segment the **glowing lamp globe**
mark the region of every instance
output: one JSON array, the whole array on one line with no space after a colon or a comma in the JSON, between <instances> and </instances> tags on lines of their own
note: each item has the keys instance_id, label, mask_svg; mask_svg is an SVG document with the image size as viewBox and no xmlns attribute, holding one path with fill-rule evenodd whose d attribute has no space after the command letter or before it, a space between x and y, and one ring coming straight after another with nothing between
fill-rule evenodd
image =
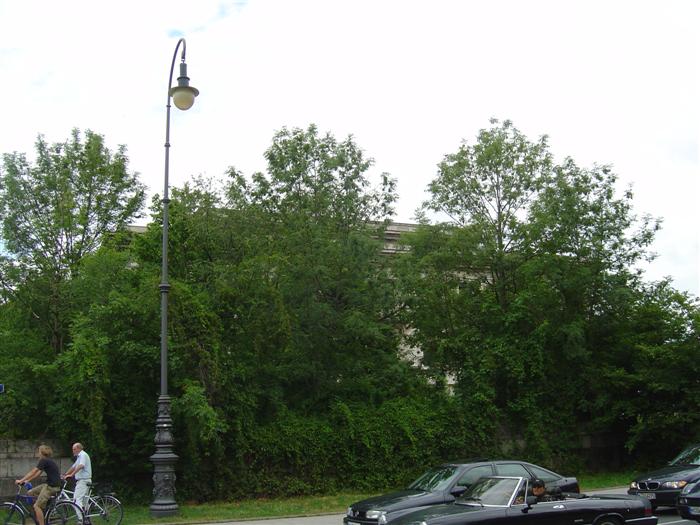
<instances>
[{"instance_id":1,"label":"glowing lamp globe","mask_svg":"<svg viewBox=\"0 0 700 525\"><path fill-rule=\"evenodd\" d=\"M199 93L198 89L188 86L178 86L171 89L171 96L176 107L181 110L188 110L194 105L195 98Z\"/></svg>"}]
</instances>

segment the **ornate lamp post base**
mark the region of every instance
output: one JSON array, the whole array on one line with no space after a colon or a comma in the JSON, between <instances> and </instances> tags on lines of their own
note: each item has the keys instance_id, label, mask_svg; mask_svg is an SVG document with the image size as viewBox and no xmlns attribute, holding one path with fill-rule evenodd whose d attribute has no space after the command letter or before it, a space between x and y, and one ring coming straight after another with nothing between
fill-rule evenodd
<instances>
[{"instance_id":1,"label":"ornate lamp post base","mask_svg":"<svg viewBox=\"0 0 700 525\"><path fill-rule=\"evenodd\" d=\"M175 482L176 478L175 467L178 457L172 450L174 442L172 431L172 420L170 416L170 397L166 395L160 395L158 401L158 414L156 424L156 435L155 439L156 451L150 458L154 466L154 473L153 477L154 485L153 494L154 498L150 506L151 516L156 517L172 516L178 512L178 506L175 500Z\"/></svg>"}]
</instances>

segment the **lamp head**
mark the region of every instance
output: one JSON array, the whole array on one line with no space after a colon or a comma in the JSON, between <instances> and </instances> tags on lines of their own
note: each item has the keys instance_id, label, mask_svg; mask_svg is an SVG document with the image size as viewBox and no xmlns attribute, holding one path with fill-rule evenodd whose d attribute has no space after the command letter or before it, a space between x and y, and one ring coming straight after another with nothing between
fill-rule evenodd
<instances>
[{"instance_id":1,"label":"lamp head","mask_svg":"<svg viewBox=\"0 0 700 525\"><path fill-rule=\"evenodd\" d=\"M183 61L180 65L180 75L177 80L178 84L177 86L170 89L170 95L173 99L174 104L181 110L188 110L194 104L195 98L199 93L197 89L189 85L189 78L187 75L187 64Z\"/></svg>"}]
</instances>

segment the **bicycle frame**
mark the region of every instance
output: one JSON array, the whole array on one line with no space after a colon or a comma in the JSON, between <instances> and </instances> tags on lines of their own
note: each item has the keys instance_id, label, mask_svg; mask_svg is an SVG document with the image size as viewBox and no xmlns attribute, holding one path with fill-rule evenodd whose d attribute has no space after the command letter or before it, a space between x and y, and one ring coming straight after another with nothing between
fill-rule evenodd
<instances>
[{"instance_id":1,"label":"bicycle frame","mask_svg":"<svg viewBox=\"0 0 700 525\"><path fill-rule=\"evenodd\" d=\"M16 510L22 515L22 521L24 521L28 515L34 523L38 525L34 509L34 505L35 497L26 494L22 494L22 488L26 488L27 491L32 488L32 483L24 483L19 485L13 502L9 502L14 505ZM43 509L43 514L45 519L58 500L58 495L55 496L57 497L49 499L45 509ZM63 485L65 488L65 483Z\"/></svg>"},{"instance_id":2,"label":"bicycle frame","mask_svg":"<svg viewBox=\"0 0 700 525\"><path fill-rule=\"evenodd\" d=\"M35 501L34 497L22 493L22 489L32 488L30 483L19 485L13 501L4 502L0 503L0 517L3 524L25 525L26 519L29 515L35 525L38 525L39 521L34 509ZM45 525L81 525L84 521L84 516L80 507L72 502L59 499L60 491L59 493L50 497L39 519L43 516ZM64 484L61 490L65 488Z\"/></svg>"},{"instance_id":3,"label":"bicycle frame","mask_svg":"<svg viewBox=\"0 0 700 525\"><path fill-rule=\"evenodd\" d=\"M88 522L91 518L103 518L110 513L110 508L109 503L111 502L119 508L117 515L117 524L121 523L123 515L123 509L120 501L111 493L104 493L95 489L95 485L89 482L87 492L84 498L85 506L80 508L83 511L84 517ZM56 501L66 501L75 502L75 492L65 488L65 481L64 486Z\"/></svg>"},{"instance_id":4,"label":"bicycle frame","mask_svg":"<svg viewBox=\"0 0 700 525\"><path fill-rule=\"evenodd\" d=\"M66 488L67 483L64 479L62 491L57 496L57 501L68 501L75 502L75 491L72 491ZM85 508L89 507L91 504L95 503L92 492L92 483L88 487L88 491L85 497L86 503Z\"/></svg>"}]
</instances>

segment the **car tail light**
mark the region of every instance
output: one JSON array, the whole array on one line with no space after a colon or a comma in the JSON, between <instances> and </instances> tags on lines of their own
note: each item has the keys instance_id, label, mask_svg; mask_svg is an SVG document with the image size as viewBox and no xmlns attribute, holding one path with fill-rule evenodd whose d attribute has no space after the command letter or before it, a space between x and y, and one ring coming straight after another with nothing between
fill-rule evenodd
<instances>
[{"instance_id":1,"label":"car tail light","mask_svg":"<svg viewBox=\"0 0 700 525\"><path fill-rule=\"evenodd\" d=\"M652 509L650 504L649 506L645 506L644 513L645 517L652 516Z\"/></svg>"}]
</instances>

